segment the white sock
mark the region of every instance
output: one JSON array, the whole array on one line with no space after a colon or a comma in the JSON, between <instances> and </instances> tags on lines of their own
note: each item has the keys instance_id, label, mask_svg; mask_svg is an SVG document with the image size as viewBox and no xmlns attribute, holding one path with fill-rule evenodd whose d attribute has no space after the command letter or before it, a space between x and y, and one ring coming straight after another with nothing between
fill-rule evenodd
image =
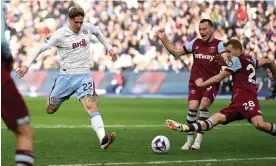
<instances>
[{"instance_id":1,"label":"white sock","mask_svg":"<svg viewBox=\"0 0 276 166\"><path fill-rule=\"evenodd\" d=\"M187 142L191 144L193 143L194 135L187 135Z\"/></svg>"},{"instance_id":2,"label":"white sock","mask_svg":"<svg viewBox=\"0 0 276 166\"><path fill-rule=\"evenodd\" d=\"M103 121L101 116L99 112L95 112L91 114L90 115L90 116L92 127L96 133L100 141L101 142L105 135L105 131Z\"/></svg>"},{"instance_id":3,"label":"white sock","mask_svg":"<svg viewBox=\"0 0 276 166\"><path fill-rule=\"evenodd\" d=\"M205 135L201 133L197 133L197 135L195 141L196 143L201 144L203 136Z\"/></svg>"}]
</instances>

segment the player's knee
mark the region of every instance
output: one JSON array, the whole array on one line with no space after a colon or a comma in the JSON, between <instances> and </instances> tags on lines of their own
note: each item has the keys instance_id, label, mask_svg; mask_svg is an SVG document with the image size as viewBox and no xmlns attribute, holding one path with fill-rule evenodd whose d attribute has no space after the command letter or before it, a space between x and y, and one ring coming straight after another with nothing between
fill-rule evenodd
<instances>
[{"instance_id":1,"label":"player's knee","mask_svg":"<svg viewBox=\"0 0 276 166\"><path fill-rule=\"evenodd\" d=\"M197 101L189 101L189 109L197 110L199 106L199 102Z\"/></svg>"},{"instance_id":2,"label":"player's knee","mask_svg":"<svg viewBox=\"0 0 276 166\"><path fill-rule=\"evenodd\" d=\"M254 127L257 129L262 131L265 130L265 124L261 122L256 122L258 123L253 123Z\"/></svg>"},{"instance_id":3,"label":"player's knee","mask_svg":"<svg viewBox=\"0 0 276 166\"><path fill-rule=\"evenodd\" d=\"M33 141L34 133L34 132L32 128L29 123L27 124L26 124L18 126L17 131L16 133L17 137L24 137L28 139L28 140L32 142Z\"/></svg>"},{"instance_id":4,"label":"player's knee","mask_svg":"<svg viewBox=\"0 0 276 166\"><path fill-rule=\"evenodd\" d=\"M95 96L87 96L85 100L85 102L84 106L87 112L90 113L97 112L98 110L97 97Z\"/></svg>"},{"instance_id":5,"label":"player's knee","mask_svg":"<svg viewBox=\"0 0 276 166\"><path fill-rule=\"evenodd\" d=\"M58 110L59 106L60 105L52 104L47 104L46 111L48 114L52 114L56 112Z\"/></svg>"},{"instance_id":6,"label":"player's knee","mask_svg":"<svg viewBox=\"0 0 276 166\"><path fill-rule=\"evenodd\" d=\"M209 105L210 107L211 102L206 100L202 100L204 101L201 101L200 105L200 109L208 109Z\"/></svg>"},{"instance_id":7,"label":"player's knee","mask_svg":"<svg viewBox=\"0 0 276 166\"><path fill-rule=\"evenodd\" d=\"M220 124L222 124L226 122L226 116L224 114L218 113L216 113L210 117L213 121L214 126L215 125Z\"/></svg>"}]
</instances>

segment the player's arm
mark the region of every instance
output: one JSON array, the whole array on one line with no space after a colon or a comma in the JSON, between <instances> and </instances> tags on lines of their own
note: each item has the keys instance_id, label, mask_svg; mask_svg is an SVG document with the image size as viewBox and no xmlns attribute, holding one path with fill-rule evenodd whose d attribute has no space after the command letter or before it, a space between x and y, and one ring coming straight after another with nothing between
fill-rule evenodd
<instances>
[{"instance_id":1,"label":"player's arm","mask_svg":"<svg viewBox=\"0 0 276 166\"><path fill-rule=\"evenodd\" d=\"M225 78L231 75L232 73L228 71L225 70L219 73L219 74L214 76L203 82L202 78L197 79L195 82L198 87L204 87L219 83Z\"/></svg>"},{"instance_id":2,"label":"player's arm","mask_svg":"<svg viewBox=\"0 0 276 166\"><path fill-rule=\"evenodd\" d=\"M235 57L232 57L231 61L233 62L230 65L229 63L226 69L221 72L217 75L210 78L204 82L203 82L202 78L200 78L195 82L198 87L203 87L218 83L220 82L225 78L229 76L234 73L240 69L241 69L241 64L239 58Z\"/></svg>"},{"instance_id":3,"label":"player's arm","mask_svg":"<svg viewBox=\"0 0 276 166\"><path fill-rule=\"evenodd\" d=\"M218 50L219 56L215 56L215 60L219 65L223 66L227 66L230 62L228 58L228 53L229 52L225 51L225 43L222 41L220 41L218 45Z\"/></svg>"},{"instance_id":4,"label":"player's arm","mask_svg":"<svg viewBox=\"0 0 276 166\"><path fill-rule=\"evenodd\" d=\"M276 66L274 61L270 59L266 59L262 58L263 59L256 59L255 62L255 67L258 68L264 66L268 67L269 71L270 69L271 74L269 73L271 80L275 81L276 79Z\"/></svg>"},{"instance_id":5,"label":"player's arm","mask_svg":"<svg viewBox=\"0 0 276 166\"><path fill-rule=\"evenodd\" d=\"M41 53L50 48L57 45L58 41L58 36L56 32L52 37L50 36L48 36L40 46L35 49L30 58L26 61L24 65L19 68L16 72L16 75L18 78L22 78L27 72L33 62Z\"/></svg>"},{"instance_id":6,"label":"player's arm","mask_svg":"<svg viewBox=\"0 0 276 166\"><path fill-rule=\"evenodd\" d=\"M109 54L112 58L112 60L113 62L117 60L117 55L116 53L109 42L108 41L99 28L100 27L94 26L93 26L92 30L92 34L96 36L99 41L103 44L105 48L108 52Z\"/></svg>"},{"instance_id":7,"label":"player's arm","mask_svg":"<svg viewBox=\"0 0 276 166\"><path fill-rule=\"evenodd\" d=\"M190 51L183 49L185 48L178 48L176 47L172 44L171 43L165 33L165 29L159 29L161 30L157 30L159 31L157 32L160 39L164 46L173 56L178 57L182 55L188 54L192 52L191 51L189 52Z\"/></svg>"}]
</instances>

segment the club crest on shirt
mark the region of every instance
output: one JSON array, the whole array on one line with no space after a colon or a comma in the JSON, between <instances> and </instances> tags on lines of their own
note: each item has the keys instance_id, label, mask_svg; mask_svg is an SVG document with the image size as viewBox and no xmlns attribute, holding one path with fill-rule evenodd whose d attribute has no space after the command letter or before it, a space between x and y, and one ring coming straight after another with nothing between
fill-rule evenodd
<instances>
[{"instance_id":1,"label":"club crest on shirt","mask_svg":"<svg viewBox=\"0 0 276 166\"><path fill-rule=\"evenodd\" d=\"M85 28L83 31L84 34L88 34L88 32Z\"/></svg>"},{"instance_id":2,"label":"club crest on shirt","mask_svg":"<svg viewBox=\"0 0 276 166\"><path fill-rule=\"evenodd\" d=\"M209 47L209 52L211 53L215 52L215 47Z\"/></svg>"},{"instance_id":3,"label":"club crest on shirt","mask_svg":"<svg viewBox=\"0 0 276 166\"><path fill-rule=\"evenodd\" d=\"M195 94L195 90L191 90L190 92L191 94Z\"/></svg>"},{"instance_id":4,"label":"club crest on shirt","mask_svg":"<svg viewBox=\"0 0 276 166\"><path fill-rule=\"evenodd\" d=\"M231 60L227 62L227 66L230 67L234 64L233 63Z\"/></svg>"}]
</instances>

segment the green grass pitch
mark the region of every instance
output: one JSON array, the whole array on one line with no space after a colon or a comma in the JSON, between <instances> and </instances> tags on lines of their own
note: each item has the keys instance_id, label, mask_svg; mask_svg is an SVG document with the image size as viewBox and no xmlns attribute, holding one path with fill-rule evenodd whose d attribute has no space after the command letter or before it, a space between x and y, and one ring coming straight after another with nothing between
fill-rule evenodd
<instances>
[{"instance_id":1,"label":"green grass pitch","mask_svg":"<svg viewBox=\"0 0 276 166\"><path fill-rule=\"evenodd\" d=\"M184 123L188 106L187 99L168 99L114 98L99 98L99 108L108 132L114 131L117 135L116 140L107 151L100 149L99 141L91 126L89 117L80 104L75 98L66 101L58 112L52 115L48 115L45 110L46 100L45 96L37 98L25 98L31 113L31 122L35 130L35 161L37 166L70 166L118 165L164 165L179 166L183 165L200 166L223 165L260 166L258 165L272 166L276 166L276 137L258 131L245 120L236 122L230 125L224 126L219 126L215 129L206 133L200 151L184 151L180 150L181 146L186 142L186 134L173 131L166 128L164 124L167 118L173 119ZM3 166L14 166L15 139L14 135L8 131L2 121L1 162ZM168 154L155 154L151 149L151 140L158 135L164 135L168 137L171 144L171 148ZM276 122L276 101L260 101L265 120L269 121ZM211 108L211 112L215 112L225 107L229 104L230 100L216 100Z\"/></svg>"}]
</instances>

